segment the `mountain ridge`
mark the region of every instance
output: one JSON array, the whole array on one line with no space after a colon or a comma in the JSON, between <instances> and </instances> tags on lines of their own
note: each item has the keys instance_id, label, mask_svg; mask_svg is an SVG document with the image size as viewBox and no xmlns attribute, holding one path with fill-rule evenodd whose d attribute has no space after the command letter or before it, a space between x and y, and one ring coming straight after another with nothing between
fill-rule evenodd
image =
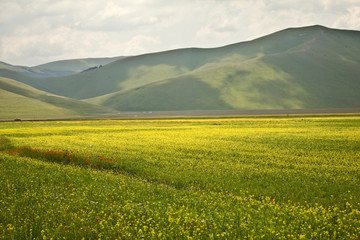
<instances>
[{"instance_id":1,"label":"mountain ridge","mask_svg":"<svg viewBox=\"0 0 360 240\"><path fill-rule=\"evenodd\" d=\"M118 56L120 57L104 58L91 58L60 60L38 65L32 67L24 66L17 65L17 66L6 63L0 61L0 69L5 69L17 72L26 76L31 77L39 78L46 77L52 77L67 76L79 73L92 67L97 67L108 64L114 61L121 59L126 58L125 56Z\"/></svg>"},{"instance_id":2,"label":"mountain ridge","mask_svg":"<svg viewBox=\"0 0 360 240\"><path fill-rule=\"evenodd\" d=\"M348 77L344 79L353 79L348 85L344 81L345 86L354 86L348 91L343 90L342 96L339 97L335 92L328 92L328 96L320 96L324 99L316 99L316 97L309 97L307 93L310 89L311 91L311 86L306 85L305 91L302 83L295 85L289 86L295 82L291 78L291 76L287 76L288 87L287 89L290 89L290 95L294 95L292 99L288 97L276 100L278 103L274 103L271 105L262 104L258 105L253 103L250 101L242 101L246 103L237 107L232 107L235 109L256 109L263 108L261 109L278 108L310 108L335 107L344 107L349 106L354 107L358 107L360 101L358 92L359 88L359 80L356 76L359 76L360 72L358 71L359 67L359 58L357 58L357 61L351 61L356 64L348 72L352 73L355 77ZM311 47L311 44L316 44L316 40L319 39L319 36L315 36L302 43L297 49L291 48L284 52L280 52L276 54L264 54L261 56L257 56L258 60L261 59L262 64L258 63L257 65L260 72L263 67L263 70L266 74L266 69L270 71L269 66L274 66L278 69L276 71L278 75L277 78L279 79L283 78L280 76L292 71L286 70L281 73L281 66L275 66L276 64L270 60L281 56L295 54L297 55L289 62L295 63L299 61L299 57L298 54L304 52L309 52L309 47ZM119 109L123 109L130 110L134 108L127 108L129 107L124 106L123 102L130 102L123 96L116 98L116 94L112 93L113 100L106 99L106 101L104 101L104 105L114 107ZM332 29L316 26L308 29L315 30L320 30L320 36L323 36L323 31L337 31ZM347 92L351 93L352 98L345 101L340 99L336 104L331 98L344 98ZM270 101L277 96L268 96L267 99L265 98L259 100L256 102L263 102ZM319 56L325 52L321 51L318 53L314 52L319 55L318 57L324 58L319 60L319 62L324 63L324 59L326 60L328 56ZM153 105L141 109L136 108L134 109L140 110L155 110ZM308 79L314 79L314 74L319 74L316 70L312 69L312 76ZM326 88L324 81L322 84L318 84L317 89L321 88ZM317 68L330 66L328 63L323 66L320 66L324 64L318 64ZM332 69L327 70L331 72L337 64L331 64ZM267 85L266 88L269 89L274 87L274 83L271 85ZM343 89L341 86L336 86L333 90ZM357 38L357 42L356 49L359 49L359 38ZM304 29L295 29L290 30L296 32L301 31ZM246 95L247 93L243 91L242 94L234 94L237 96L242 95ZM246 64L246 60L238 64L242 65ZM303 98L301 104L298 100L300 97ZM253 62L257 60L253 58L248 61ZM359 32L353 31L357 36L359 36ZM102 103L98 99L94 99L98 102L96 103ZM311 69L311 65L305 68L307 69ZM342 75L346 75L346 71L343 71ZM287 85L283 82L284 83L279 82L278 85L280 84ZM317 102L321 101L323 102L321 104L317 104ZM263 65L264 62L268 64L268 66ZM269 36L262 38L263 41ZM354 56L359 56L356 54L351 54ZM322 72L322 73L326 72L325 68ZM308 56L309 59L314 56ZM330 73L328 78L331 79ZM258 76L257 80L262 77ZM348 65L344 67L348 69ZM252 82L256 82L254 78ZM261 86L257 86L258 90ZM277 89L281 89L280 85ZM129 91L135 92L135 90L131 90ZM286 89L283 89L283 93L286 90ZM316 92L311 95L316 95ZM118 104L114 105L117 101ZM304 69L300 70L304 72ZM262 95L266 95L263 92ZM307 101L306 98L310 98ZM280 101L282 104L279 105ZM282 30L285 32L287 30ZM232 64L237 64L233 62ZM283 63L282 65L287 65ZM113 104L108 104L111 102ZM252 96L247 97L251 98ZM134 102L133 100L130 101Z\"/></svg>"},{"instance_id":3,"label":"mountain ridge","mask_svg":"<svg viewBox=\"0 0 360 240\"><path fill-rule=\"evenodd\" d=\"M186 110L256 109L354 108L360 107L360 31L332 29L318 25L286 29L249 41L241 42L215 48L185 48L145 54L118 59L99 68L66 76L34 78L7 69L0 69L0 76L7 77L47 92L96 104L121 111Z\"/></svg>"}]
</instances>

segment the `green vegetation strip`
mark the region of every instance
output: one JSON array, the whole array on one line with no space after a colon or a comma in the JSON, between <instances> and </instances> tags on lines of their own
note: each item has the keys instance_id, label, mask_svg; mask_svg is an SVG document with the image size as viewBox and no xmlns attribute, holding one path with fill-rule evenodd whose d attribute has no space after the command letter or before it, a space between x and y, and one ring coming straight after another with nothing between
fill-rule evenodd
<instances>
[{"instance_id":1,"label":"green vegetation strip","mask_svg":"<svg viewBox=\"0 0 360 240\"><path fill-rule=\"evenodd\" d=\"M296 119L288 118L264 119L202 119L119 121L0 123L0 209L0 239L61 239L98 239L140 239L234 239L238 238L293 239L356 239L360 237L359 162L360 117L336 117Z\"/></svg>"}]
</instances>

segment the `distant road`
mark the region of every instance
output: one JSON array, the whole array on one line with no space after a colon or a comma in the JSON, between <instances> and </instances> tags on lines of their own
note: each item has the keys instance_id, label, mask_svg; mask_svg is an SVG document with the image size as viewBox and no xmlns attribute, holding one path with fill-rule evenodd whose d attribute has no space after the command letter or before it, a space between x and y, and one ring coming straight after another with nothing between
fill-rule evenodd
<instances>
[{"instance_id":1,"label":"distant road","mask_svg":"<svg viewBox=\"0 0 360 240\"><path fill-rule=\"evenodd\" d=\"M169 117L212 117L251 116L260 116L283 115L312 115L323 114L327 115L336 114L355 114L360 113L360 108L330 108L325 109L292 109L284 110L286 109L272 110L214 110L199 110L177 111L152 111L130 112L119 112L118 114L109 116L107 117L122 118L146 118Z\"/></svg>"}]
</instances>

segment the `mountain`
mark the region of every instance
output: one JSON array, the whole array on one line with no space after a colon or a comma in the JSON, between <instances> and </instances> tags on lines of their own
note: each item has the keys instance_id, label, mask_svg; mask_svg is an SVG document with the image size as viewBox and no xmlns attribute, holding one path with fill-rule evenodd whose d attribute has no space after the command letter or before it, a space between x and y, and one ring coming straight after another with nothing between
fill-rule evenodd
<instances>
[{"instance_id":1,"label":"mountain","mask_svg":"<svg viewBox=\"0 0 360 240\"><path fill-rule=\"evenodd\" d=\"M115 57L111 58L95 58L79 59L65 60L57 61L36 66L31 68L37 70L41 72L41 75L28 74L28 76L37 77L44 77L51 76L51 77L72 75L78 73L88 70L91 68L101 67L117 60L125 58L126 57Z\"/></svg>"},{"instance_id":2,"label":"mountain","mask_svg":"<svg viewBox=\"0 0 360 240\"><path fill-rule=\"evenodd\" d=\"M9 69L0 69L0 76L11 78L47 92L96 104L123 111L188 110L257 109L297 109L320 108L356 108L360 106L360 32L356 31L332 29L317 25L307 27L286 29L254 40L211 49L190 48L147 54L119 59L100 68L62 77L41 78L29 77Z\"/></svg>"},{"instance_id":3,"label":"mountain","mask_svg":"<svg viewBox=\"0 0 360 240\"><path fill-rule=\"evenodd\" d=\"M32 67L20 66L14 66L0 61L0 70L8 70L12 71L31 77L49 77L66 76L71 75L85 71L91 68L97 68L117 60L125 58L126 57L115 57L111 58L98 58L76 59L64 60L56 61L36 66Z\"/></svg>"},{"instance_id":4,"label":"mountain","mask_svg":"<svg viewBox=\"0 0 360 240\"><path fill-rule=\"evenodd\" d=\"M173 76L145 85L130 89L125 89L116 93L90 100L102 105L124 110L165 110L214 109L283 109L360 107L360 33L353 31L344 31L329 29L319 26L297 29L289 29L252 41L228 46L216 49L198 50L204 55L214 54L193 70L178 76Z\"/></svg>"},{"instance_id":5,"label":"mountain","mask_svg":"<svg viewBox=\"0 0 360 240\"><path fill-rule=\"evenodd\" d=\"M62 118L91 116L96 115L114 113L114 111L110 109L98 106L81 101L59 96L38 90L25 84L6 78L0 77L0 120L6 120L18 118L23 119L41 119Z\"/></svg>"}]
</instances>

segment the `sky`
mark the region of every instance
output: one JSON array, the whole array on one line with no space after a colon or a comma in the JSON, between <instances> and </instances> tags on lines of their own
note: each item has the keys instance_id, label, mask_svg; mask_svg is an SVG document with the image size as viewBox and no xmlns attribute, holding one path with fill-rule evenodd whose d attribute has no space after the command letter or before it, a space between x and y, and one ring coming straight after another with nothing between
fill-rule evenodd
<instances>
[{"instance_id":1,"label":"sky","mask_svg":"<svg viewBox=\"0 0 360 240\"><path fill-rule=\"evenodd\" d=\"M32 66L53 61L78 58L128 56L180 48L195 47L207 48L218 47L238 42L247 41L290 27L300 27L314 25L321 25L332 28L360 30L360 0L105 0L0 0L0 61L15 65Z\"/></svg>"}]
</instances>

